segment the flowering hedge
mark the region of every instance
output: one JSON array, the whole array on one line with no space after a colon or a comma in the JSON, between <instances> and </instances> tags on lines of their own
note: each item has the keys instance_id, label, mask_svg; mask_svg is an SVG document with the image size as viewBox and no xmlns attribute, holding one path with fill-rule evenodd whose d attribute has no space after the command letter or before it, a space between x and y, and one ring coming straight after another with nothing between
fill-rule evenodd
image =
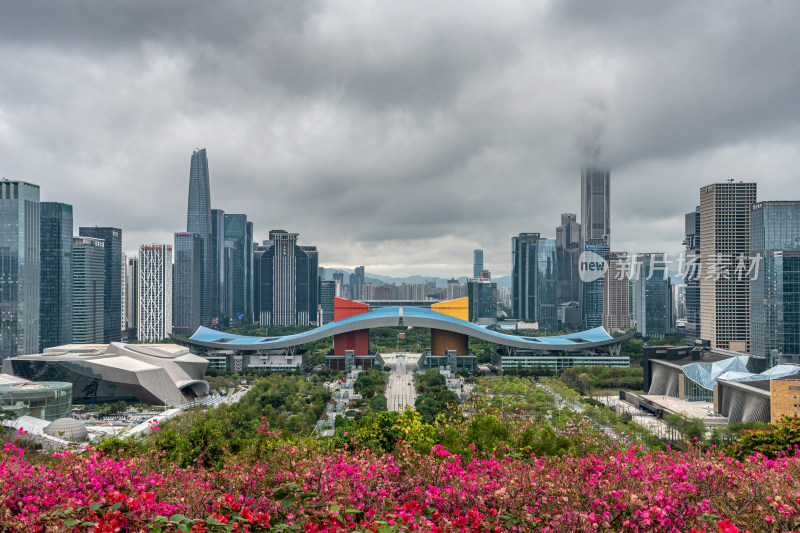
<instances>
[{"instance_id":1,"label":"flowering hedge","mask_svg":"<svg viewBox=\"0 0 800 533\"><path fill-rule=\"evenodd\" d=\"M692 531L792 531L798 529L800 457L767 458L759 454L740 459L701 451L645 453L636 447L581 457L518 457L488 452L463 459L437 444L425 455L401 444L392 455L365 450L329 454L283 441L276 432L263 431L259 457L243 457L217 470L197 466L184 468L165 464L157 453L118 458L90 451L82 454L56 454L43 463L28 459L22 450L8 443L0 456L0 531L294 531L317 532L352 531L432 531L436 532L513 531L570 532L574 531L687 532Z\"/></svg>"}]
</instances>

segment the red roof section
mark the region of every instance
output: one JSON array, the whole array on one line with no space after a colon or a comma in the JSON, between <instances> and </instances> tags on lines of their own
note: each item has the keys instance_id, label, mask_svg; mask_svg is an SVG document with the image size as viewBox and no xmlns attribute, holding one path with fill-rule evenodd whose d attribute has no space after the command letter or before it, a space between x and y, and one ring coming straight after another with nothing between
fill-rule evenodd
<instances>
[{"instance_id":1,"label":"red roof section","mask_svg":"<svg viewBox=\"0 0 800 533\"><path fill-rule=\"evenodd\" d=\"M365 313L369 311L369 304L358 302L346 299L335 297L334 300L334 321L336 321L360 314Z\"/></svg>"}]
</instances>

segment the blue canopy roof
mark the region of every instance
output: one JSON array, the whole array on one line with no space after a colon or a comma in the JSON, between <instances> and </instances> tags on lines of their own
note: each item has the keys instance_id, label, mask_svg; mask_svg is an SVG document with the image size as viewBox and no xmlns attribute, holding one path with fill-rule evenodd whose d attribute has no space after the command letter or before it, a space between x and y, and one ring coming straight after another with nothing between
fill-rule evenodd
<instances>
[{"instance_id":1,"label":"blue canopy roof","mask_svg":"<svg viewBox=\"0 0 800 533\"><path fill-rule=\"evenodd\" d=\"M445 330L460 333L500 345L524 349L531 349L545 351L578 351L588 348L626 341L630 336L613 338L601 327L577 333L558 336L534 337L517 336L493 331L481 326L428 309L413 307L387 307L376 309L327 324L305 332L277 337L259 337L230 334L203 327L199 328L189 340L175 335L171 337L182 344L191 344L218 349L253 350L277 349L301 345L342 333L377 327L397 326L420 327Z\"/></svg>"}]
</instances>

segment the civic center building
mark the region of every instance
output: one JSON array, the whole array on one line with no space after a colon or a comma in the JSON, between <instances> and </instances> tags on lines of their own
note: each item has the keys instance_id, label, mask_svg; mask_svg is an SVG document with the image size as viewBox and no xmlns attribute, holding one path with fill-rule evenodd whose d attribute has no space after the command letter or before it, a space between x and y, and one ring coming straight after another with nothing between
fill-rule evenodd
<instances>
[{"instance_id":1,"label":"civic center building","mask_svg":"<svg viewBox=\"0 0 800 533\"><path fill-rule=\"evenodd\" d=\"M496 345L492 362L499 372L509 369L528 369L542 365L557 370L578 365L629 366L629 358L619 354L620 345L633 335L613 338L601 327L578 333L559 336L534 337L510 335L490 330L468 321L469 308L468 297L431 304L430 308L403 306L371 308L369 304L338 298L334 299L334 321L306 332L284 336L260 337L235 335L201 327L189 338L172 335L172 339L208 359L212 367L227 368L237 372L245 370L300 370L307 364L305 345L321 339L333 337L333 349L326 357L326 366L335 370L365 369L384 366L381 354L369 349L369 328L385 327L430 328L431 346L423 351L418 363L421 369L445 367L454 370L474 370L477 365L476 356L469 349L469 338L476 338Z\"/></svg>"}]
</instances>

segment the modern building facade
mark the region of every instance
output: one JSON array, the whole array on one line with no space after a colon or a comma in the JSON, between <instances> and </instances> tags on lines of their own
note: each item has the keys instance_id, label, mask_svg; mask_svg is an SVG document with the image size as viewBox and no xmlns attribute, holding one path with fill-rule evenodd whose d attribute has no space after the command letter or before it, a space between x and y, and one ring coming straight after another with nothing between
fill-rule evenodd
<instances>
[{"instance_id":1,"label":"modern building facade","mask_svg":"<svg viewBox=\"0 0 800 533\"><path fill-rule=\"evenodd\" d=\"M210 384L202 379L209 362L204 358L191 354L188 349L174 344L150 345L113 343L109 345L87 345L75 344L49 348L44 353L27 355L5 360L2 367L3 372L35 381L58 381L71 383L72 402L82 404L117 401L137 401L153 405L178 406L189 402L208 393Z\"/></svg>"},{"instance_id":2,"label":"modern building facade","mask_svg":"<svg viewBox=\"0 0 800 533\"><path fill-rule=\"evenodd\" d=\"M515 319L530 321L536 320L538 300L538 248L540 240L540 233L521 233L517 236L512 238L512 311Z\"/></svg>"},{"instance_id":3,"label":"modern building facade","mask_svg":"<svg viewBox=\"0 0 800 533\"><path fill-rule=\"evenodd\" d=\"M104 240L104 249L105 257L104 261L105 275L104 298L104 327L103 342L118 342L121 338L121 298L122 246L122 230L114 227L83 227L79 228L79 236Z\"/></svg>"},{"instance_id":4,"label":"modern building facade","mask_svg":"<svg viewBox=\"0 0 800 533\"><path fill-rule=\"evenodd\" d=\"M225 227L225 212L218 209L211 209L211 228L210 243L211 257L210 261L211 271L210 275L212 288L211 328L224 328L227 324L227 317L225 313L226 282L228 274L226 270Z\"/></svg>"},{"instance_id":5,"label":"modern building facade","mask_svg":"<svg viewBox=\"0 0 800 533\"><path fill-rule=\"evenodd\" d=\"M773 364L788 362L800 364L800 201L770 201L754 204L750 213L750 226L751 232L749 256L760 263L759 269L750 274L750 331L751 353L770 358L774 353L778 360L772 360Z\"/></svg>"},{"instance_id":6,"label":"modern building facade","mask_svg":"<svg viewBox=\"0 0 800 533\"><path fill-rule=\"evenodd\" d=\"M146 244L139 247L139 264L137 284L139 297L137 339L144 341L154 342L167 337L172 331L173 324L172 313L173 308L172 297L172 272L173 250L172 245L162 244Z\"/></svg>"},{"instance_id":7,"label":"modern building facade","mask_svg":"<svg viewBox=\"0 0 800 533\"><path fill-rule=\"evenodd\" d=\"M284 326L316 324L319 301L318 258L316 248L312 246L301 246L297 244L298 234L279 230L270 230L269 239L254 255L254 273L257 280L254 299L259 323L263 325L280 325Z\"/></svg>"},{"instance_id":8,"label":"modern building facade","mask_svg":"<svg viewBox=\"0 0 800 533\"><path fill-rule=\"evenodd\" d=\"M497 283L485 278L470 278L467 283L467 292L469 309L467 319L471 322L496 321L497 317L497 305L498 301L497 292Z\"/></svg>"},{"instance_id":9,"label":"modern building facade","mask_svg":"<svg viewBox=\"0 0 800 533\"><path fill-rule=\"evenodd\" d=\"M583 251L593 252L602 257L610 251L610 174L609 169L589 166L582 169L581 178L581 235ZM602 325L603 313L604 277L590 282L583 283L583 297L581 303L583 315L583 327L589 329Z\"/></svg>"},{"instance_id":10,"label":"modern building facade","mask_svg":"<svg viewBox=\"0 0 800 533\"><path fill-rule=\"evenodd\" d=\"M636 271L631 281L632 291L631 309L637 332L648 337L665 337L673 333L675 324L674 314L673 289L672 283L667 270L666 257L664 253L645 253L636 255L635 261L637 265Z\"/></svg>"},{"instance_id":11,"label":"modern building facade","mask_svg":"<svg viewBox=\"0 0 800 533\"><path fill-rule=\"evenodd\" d=\"M685 270L684 274L685 300L686 340L691 343L700 338L700 263L700 209L698 205L695 210L685 215L685 238L684 242L685 250Z\"/></svg>"},{"instance_id":12,"label":"modern building facade","mask_svg":"<svg viewBox=\"0 0 800 533\"><path fill-rule=\"evenodd\" d=\"M582 170L581 179L581 209L582 217L581 221L583 241L586 243L590 242L610 244L610 172L607 168L591 167L586 167Z\"/></svg>"},{"instance_id":13,"label":"modern building facade","mask_svg":"<svg viewBox=\"0 0 800 533\"><path fill-rule=\"evenodd\" d=\"M193 233L198 235L200 241L201 255L200 279L195 281L200 284L200 293L201 323L207 326L211 325L211 317L213 313L214 285L212 281L212 219L210 195L210 181L207 154L205 148L193 151L190 166L189 189L187 215L187 233ZM181 281L181 286L185 288L185 282Z\"/></svg>"},{"instance_id":14,"label":"modern building facade","mask_svg":"<svg viewBox=\"0 0 800 533\"><path fill-rule=\"evenodd\" d=\"M105 240L91 237L74 237L72 244L72 286L73 318L72 323L71 342L80 343L103 343L105 338L105 305L106 263Z\"/></svg>"},{"instance_id":15,"label":"modern building facade","mask_svg":"<svg viewBox=\"0 0 800 533\"><path fill-rule=\"evenodd\" d=\"M335 299L337 295L337 282L330 280L324 280L320 279L320 316L318 320L318 325L323 325L333 321L334 319L335 303Z\"/></svg>"},{"instance_id":16,"label":"modern building facade","mask_svg":"<svg viewBox=\"0 0 800 533\"><path fill-rule=\"evenodd\" d=\"M137 330L138 304L139 299L138 288L138 256L127 257L127 265L125 277L126 289L127 296L126 301L126 323L124 329L131 332Z\"/></svg>"},{"instance_id":17,"label":"modern building facade","mask_svg":"<svg viewBox=\"0 0 800 533\"><path fill-rule=\"evenodd\" d=\"M557 271L557 254L556 241L552 239L540 239L537 251L537 311L536 318L540 330L547 331L558 331Z\"/></svg>"},{"instance_id":18,"label":"modern building facade","mask_svg":"<svg viewBox=\"0 0 800 533\"><path fill-rule=\"evenodd\" d=\"M748 275L742 275L736 270L741 261L749 262L750 242L750 213L752 205L756 203L757 183L732 182L716 183L700 188L700 239L701 261L700 292L700 335L702 339L710 341L712 347L747 352L750 346L750 283Z\"/></svg>"},{"instance_id":19,"label":"modern building facade","mask_svg":"<svg viewBox=\"0 0 800 533\"><path fill-rule=\"evenodd\" d=\"M180 334L191 334L202 325L203 311L202 307L203 297L203 280L204 242L198 233L181 232L174 235L173 321L173 332Z\"/></svg>"},{"instance_id":20,"label":"modern building facade","mask_svg":"<svg viewBox=\"0 0 800 533\"><path fill-rule=\"evenodd\" d=\"M22 181L11 181L3 179L0 183L0 359L37 351L39 346L40 280L40 186Z\"/></svg>"},{"instance_id":21,"label":"modern building facade","mask_svg":"<svg viewBox=\"0 0 800 533\"><path fill-rule=\"evenodd\" d=\"M482 249L477 249L473 251L473 278L478 278L482 277L481 272L484 268L484 253Z\"/></svg>"},{"instance_id":22,"label":"modern building facade","mask_svg":"<svg viewBox=\"0 0 800 533\"><path fill-rule=\"evenodd\" d=\"M226 270L226 283L230 284L231 298L231 307L229 317L233 322L249 322L253 320L253 255L254 251L253 238L253 226L245 214L224 214L224 220L225 226L224 233L226 241L231 249L232 259L231 269Z\"/></svg>"},{"instance_id":23,"label":"modern building facade","mask_svg":"<svg viewBox=\"0 0 800 533\"><path fill-rule=\"evenodd\" d=\"M624 252L608 252L605 257L607 265L604 276L603 311L602 326L608 332L630 330L633 326L630 308L630 275L628 254Z\"/></svg>"},{"instance_id":24,"label":"modern building facade","mask_svg":"<svg viewBox=\"0 0 800 533\"><path fill-rule=\"evenodd\" d=\"M72 343L73 325L72 253L73 231L73 209L71 205L53 202L41 202L40 207L40 320L40 335L39 352L48 347Z\"/></svg>"},{"instance_id":25,"label":"modern building facade","mask_svg":"<svg viewBox=\"0 0 800 533\"><path fill-rule=\"evenodd\" d=\"M573 302L580 304L582 297L582 286L579 276L579 259L582 251L581 244L581 224L577 223L576 215L572 213L563 213L561 217L561 225L556 228L556 263L557 271L556 299L558 304Z\"/></svg>"}]
</instances>

